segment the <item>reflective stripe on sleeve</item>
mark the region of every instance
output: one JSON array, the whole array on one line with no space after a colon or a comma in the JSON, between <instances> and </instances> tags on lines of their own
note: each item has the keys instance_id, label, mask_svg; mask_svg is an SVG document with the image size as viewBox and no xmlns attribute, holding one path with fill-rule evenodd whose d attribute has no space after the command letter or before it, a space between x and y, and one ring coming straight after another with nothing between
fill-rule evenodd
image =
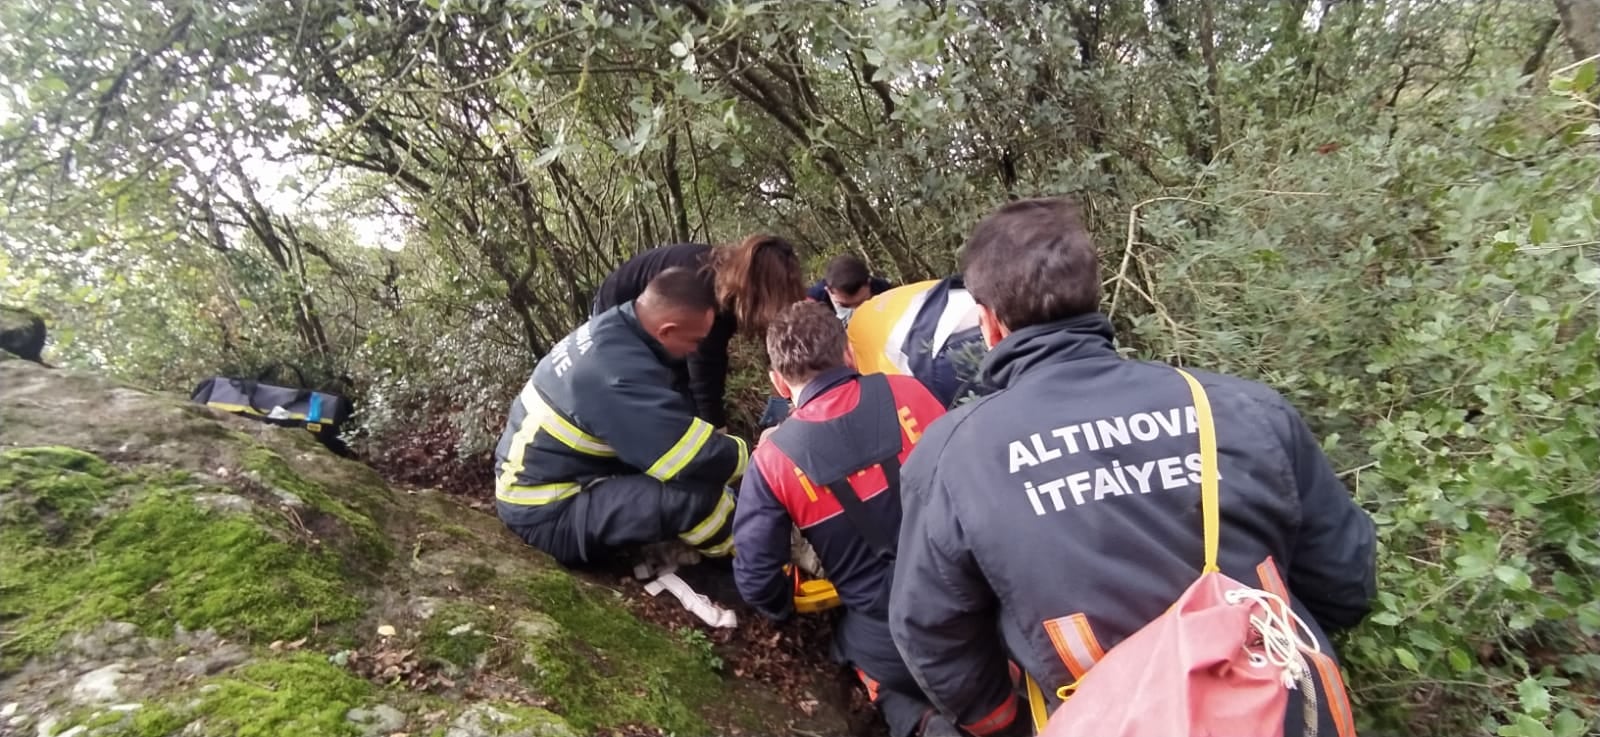
<instances>
[{"instance_id":1,"label":"reflective stripe on sleeve","mask_svg":"<svg viewBox=\"0 0 1600 737\"><path fill-rule=\"evenodd\" d=\"M550 407L530 384L522 393L520 398L527 410L530 417L536 417L540 427L564 445L583 454L601 457L616 457L616 452L612 447L599 438L583 431Z\"/></svg>"},{"instance_id":2,"label":"reflective stripe on sleeve","mask_svg":"<svg viewBox=\"0 0 1600 737\"><path fill-rule=\"evenodd\" d=\"M698 418L693 418L688 428L675 444L665 453L656 460L645 474L664 482L674 479L704 447L716 430L707 422Z\"/></svg>"},{"instance_id":3,"label":"reflective stripe on sleeve","mask_svg":"<svg viewBox=\"0 0 1600 737\"><path fill-rule=\"evenodd\" d=\"M743 476L747 469L750 458L750 454L747 443L741 438L734 436L732 438L735 442L737 447L738 459L735 470L729 479L730 483L739 479Z\"/></svg>"},{"instance_id":4,"label":"reflective stripe on sleeve","mask_svg":"<svg viewBox=\"0 0 1600 737\"><path fill-rule=\"evenodd\" d=\"M525 413L511 440L506 460L501 464L496 481L497 494L515 485L519 474L523 469L526 449L533 441L540 427L538 418L524 402ZM523 392L524 396L532 393L531 386Z\"/></svg>"},{"instance_id":5,"label":"reflective stripe on sleeve","mask_svg":"<svg viewBox=\"0 0 1600 737\"><path fill-rule=\"evenodd\" d=\"M1011 725L1016 716L1017 704L1015 696L1009 694L1005 701L985 717L974 723L963 725L965 730L979 737L985 737L1001 730Z\"/></svg>"},{"instance_id":6,"label":"reflective stripe on sleeve","mask_svg":"<svg viewBox=\"0 0 1600 737\"><path fill-rule=\"evenodd\" d=\"M724 557L730 555L734 552L734 539L730 534L725 541L717 545L706 548L700 549L701 554L710 557Z\"/></svg>"},{"instance_id":7,"label":"reflective stripe on sleeve","mask_svg":"<svg viewBox=\"0 0 1600 737\"><path fill-rule=\"evenodd\" d=\"M1044 627L1058 655L1075 680L1080 679L1103 657L1104 653L1094 634L1084 613L1076 613L1065 617L1060 617L1044 621Z\"/></svg>"},{"instance_id":8,"label":"reflective stripe on sleeve","mask_svg":"<svg viewBox=\"0 0 1600 737\"><path fill-rule=\"evenodd\" d=\"M712 538L728 524L735 506L734 497L725 491L720 496L718 503L709 515L693 528L680 535L680 539L692 546L699 546Z\"/></svg>"},{"instance_id":9,"label":"reflective stripe on sleeve","mask_svg":"<svg viewBox=\"0 0 1600 737\"><path fill-rule=\"evenodd\" d=\"M509 504L528 506L539 506L568 498L578 493L582 487L574 483L555 483L534 486L514 485L497 489L496 498Z\"/></svg>"}]
</instances>

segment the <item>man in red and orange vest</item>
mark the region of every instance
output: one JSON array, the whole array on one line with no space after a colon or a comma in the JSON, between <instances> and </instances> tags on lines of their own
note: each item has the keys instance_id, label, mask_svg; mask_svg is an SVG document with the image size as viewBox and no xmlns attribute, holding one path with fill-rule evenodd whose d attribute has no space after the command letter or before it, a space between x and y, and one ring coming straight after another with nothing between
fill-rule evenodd
<instances>
[{"instance_id":1,"label":"man in red and orange vest","mask_svg":"<svg viewBox=\"0 0 1600 737\"><path fill-rule=\"evenodd\" d=\"M932 709L894 646L887 625L887 606L900 519L899 468L929 424L943 414L942 405L912 376L860 375L854 368L844 326L827 307L810 302L791 305L771 324L766 339L775 390L795 404L791 416L767 434L752 456L755 472L745 474L734 518L735 576L742 598L767 616L781 621L793 613L794 587L784 568L790 562L792 526L797 526L815 551L839 597L842 613L834 629L834 657L854 667L895 737L957 735L954 726Z\"/></svg>"}]
</instances>

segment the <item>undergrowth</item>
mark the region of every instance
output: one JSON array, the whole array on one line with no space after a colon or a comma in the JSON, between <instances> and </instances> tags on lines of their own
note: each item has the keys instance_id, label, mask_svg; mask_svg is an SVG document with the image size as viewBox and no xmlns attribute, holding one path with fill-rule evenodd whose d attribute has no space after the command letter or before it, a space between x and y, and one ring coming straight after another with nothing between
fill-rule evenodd
<instances>
[{"instance_id":1,"label":"undergrowth","mask_svg":"<svg viewBox=\"0 0 1600 737\"><path fill-rule=\"evenodd\" d=\"M1284 392L1304 412L1360 503L1373 514L1379 529L1379 594L1370 619L1340 640L1358 719L1366 731L1429 734L1498 734L1504 737L1579 737L1600 714L1600 373L1597 242L1600 229L1600 136L1589 102L1563 96L1528 96L1510 73L1462 90L1439 105L1475 112L1455 119L1442 136L1431 124L1401 122L1386 134L1345 135L1336 152L1290 155L1331 132L1308 125L1243 137L1206 197L1176 197L1142 207L1127 244L1112 251L1111 264L1128 263L1107 286L1118 320L1143 355L1261 379ZM1594 80L1593 62L1577 73Z\"/></svg>"}]
</instances>

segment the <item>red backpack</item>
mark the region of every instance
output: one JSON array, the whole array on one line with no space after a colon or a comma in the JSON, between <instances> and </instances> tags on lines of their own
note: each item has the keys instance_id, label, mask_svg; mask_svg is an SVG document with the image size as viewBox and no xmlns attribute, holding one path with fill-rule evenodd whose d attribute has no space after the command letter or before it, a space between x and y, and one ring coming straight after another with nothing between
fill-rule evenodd
<instances>
[{"instance_id":1,"label":"red backpack","mask_svg":"<svg viewBox=\"0 0 1600 737\"><path fill-rule=\"evenodd\" d=\"M1030 675L1026 684L1035 730L1042 737L1148 737L1217 736L1282 737L1290 688L1303 691L1307 734L1313 734L1318 721L1317 691L1312 681L1313 667L1324 677L1331 712L1339 737L1354 736L1354 724L1336 663L1320 651L1316 639L1288 605L1288 593L1274 571L1265 579L1266 591L1238 582L1218 569L1219 513L1216 437L1208 398L1196 378L1179 369L1189 386L1198 418L1202 463L1201 487L1205 561L1201 574L1166 612L1112 648L1073 684L1057 689L1063 705L1048 715L1042 692Z\"/></svg>"}]
</instances>

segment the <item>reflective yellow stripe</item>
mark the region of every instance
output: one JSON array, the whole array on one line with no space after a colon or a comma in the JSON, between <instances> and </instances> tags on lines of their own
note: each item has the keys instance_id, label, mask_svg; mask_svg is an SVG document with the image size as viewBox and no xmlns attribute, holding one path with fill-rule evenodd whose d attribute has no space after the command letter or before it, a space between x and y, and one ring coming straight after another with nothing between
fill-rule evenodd
<instances>
[{"instance_id":1,"label":"reflective yellow stripe","mask_svg":"<svg viewBox=\"0 0 1600 737\"><path fill-rule=\"evenodd\" d=\"M613 448L597 437L583 431L548 407L544 407L545 417L542 427L559 441L571 448L585 454L602 457L615 457L616 453Z\"/></svg>"},{"instance_id":2,"label":"reflective yellow stripe","mask_svg":"<svg viewBox=\"0 0 1600 737\"><path fill-rule=\"evenodd\" d=\"M574 483L555 483L535 486L513 485L497 490L496 498L509 504L535 506L551 503L573 496L581 490L581 486Z\"/></svg>"},{"instance_id":3,"label":"reflective yellow stripe","mask_svg":"<svg viewBox=\"0 0 1600 737\"><path fill-rule=\"evenodd\" d=\"M711 538L726 525L735 505L733 496L724 490L716 506L708 516L692 529L680 535L680 539L692 546L699 546Z\"/></svg>"},{"instance_id":4,"label":"reflective yellow stripe","mask_svg":"<svg viewBox=\"0 0 1600 737\"><path fill-rule=\"evenodd\" d=\"M732 554L734 542L732 535L729 535L725 541L715 546L701 550L702 554L712 557L720 557Z\"/></svg>"},{"instance_id":5,"label":"reflective yellow stripe","mask_svg":"<svg viewBox=\"0 0 1600 737\"><path fill-rule=\"evenodd\" d=\"M206 406L212 407L223 411L244 413L250 415L266 417L268 414L247 405L242 405L214 401L206 403ZM304 413L289 413L281 416L281 419L291 419L304 420L308 418Z\"/></svg>"},{"instance_id":6,"label":"reflective yellow stripe","mask_svg":"<svg viewBox=\"0 0 1600 737\"><path fill-rule=\"evenodd\" d=\"M655 461L645 474L664 482L673 479L703 449L715 430L708 422L698 418L693 418L689 427L673 447Z\"/></svg>"},{"instance_id":7,"label":"reflective yellow stripe","mask_svg":"<svg viewBox=\"0 0 1600 737\"><path fill-rule=\"evenodd\" d=\"M519 476L524 470L527 449L535 440L540 430L544 430L558 441L579 452L594 456L612 457L616 454L609 446L578 429L547 405L530 381L518 396L526 412L512 437L506 460L501 463L496 481L496 498L509 504L528 505L541 505L567 498L581 490L581 486L571 482L564 482L536 485L518 484Z\"/></svg>"},{"instance_id":8,"label":"reflective yellow stripe","mask_svg":"<svg viewBox=\"0 0 1600 737\"><path fill-rule=\"evenodd\" d=\"M736 443L738 451L738 458L735 470L730 477L730 482L741 478L747 469L750 456L747 443L741 438L734 436L732 438Z\"/></svg>"},{"instance_id":9,"label":"reflective yellow stripe","mask_svg":"<svg viewBox=\"0 0 1600 737\"><path fill-rule=\"evenodd\" d=\"M587 455L602 457L615 457L616 453L611 447L599 438L585 432L563 417L546 403L531 383L524 388L519 397L530 417L535 417L539 427L543 429L559 442L574 450Z\"/></svg>"},{"instance_id":10,"label":"reflective yellow stripe","mask_svg":"<svg viewBox=\"0 0 1600 737\"><path fill-rule=\"evenodd\" d=\"M506 490L516 485L518 475L523 469L526 448L532 443L540 427L539 418L525 402L524 406L528 410L513 436L510 442L509 452L505 461L501 464L500 473L496 480L497 497L502 490ZM524 397L533 393L531 383L523 392Z\"/></svg>"}]
</instances>

